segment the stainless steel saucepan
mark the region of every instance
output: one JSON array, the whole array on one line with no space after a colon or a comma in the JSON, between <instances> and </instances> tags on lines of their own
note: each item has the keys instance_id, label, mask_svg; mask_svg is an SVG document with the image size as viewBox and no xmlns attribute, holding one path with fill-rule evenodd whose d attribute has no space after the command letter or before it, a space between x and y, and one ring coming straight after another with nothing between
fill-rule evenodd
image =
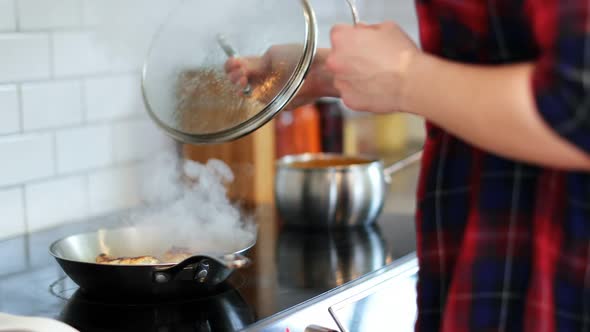
<instances>
[{"instance_id":1,"label":"stainless steel saucepan","mask_svg":"<svg viewBox=\"0 0 590 332\"><path fill-rule=\"evenodd\" d=\"M83 290L91 294L142 297L177 297L209 292L225 281L235 270L249 266L250 260L243 255L253 246L254 242L238 248L226 249L227 252L209 254L205 253L198 253L177 263L168 263L144 265L120 265L100 264L95 262L97 256L104 253L114 257L134 257L152 255L162 252L161 248L179 245L175 243L162 244L171 240L164 238L154 240L145 235L157 234L157 230L144 231L140 228L131 227L113 230L100 230L96 232L74 235L54 242L50 247L50 251L64 271Z\"/></svg>"},{"instance_id":2,"label":"stainless steel saucepan","mask_svg":"<svg viewBox=\"0 0 590 332\"><path fill-rule=\"evenodd\" d=\"M277 162L277 169L275 181L275 197L278 210L283 220L286 225L323 228L332 227L349 227L373 224L382 210L387 192L387 186L391 175L420 160L422 155L421 151L388 167L384 167L382 160L359 157L352 157L336 154L307 154L288 156L284 157Z\"/></svg>"}]
</instances>

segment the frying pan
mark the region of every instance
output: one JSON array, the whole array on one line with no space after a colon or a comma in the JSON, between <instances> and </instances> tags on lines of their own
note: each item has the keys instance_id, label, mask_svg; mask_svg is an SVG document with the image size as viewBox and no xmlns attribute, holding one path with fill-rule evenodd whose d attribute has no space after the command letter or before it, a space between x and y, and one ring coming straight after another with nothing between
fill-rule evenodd
<instances>
[{"instance_id":1,"label":"frying pan","mask_svg":"<svg viewBox=\"0 0 590 332\"><path fill-rule=\"evenodd\" d=\"M255 245L255 241L237 248L231 248L231 242L223 252L213 253L199 253L176 264L167 263L147 265L112 265L95 263L96 256L103 253L116 257L134 257L162 253L163 243L168 243L168 249L177 243L169 243L166 237L153 242L143 229L130 227L110 230L100 230L95 232L73 235L54 242L50 247L50 252L64 271L83 291L97 295L114 296L153 297L161 298L191 296L210 292L225 281L235 270L247 267L251 262L245 255L248 250Z\"/></svg>"}]
</instances>

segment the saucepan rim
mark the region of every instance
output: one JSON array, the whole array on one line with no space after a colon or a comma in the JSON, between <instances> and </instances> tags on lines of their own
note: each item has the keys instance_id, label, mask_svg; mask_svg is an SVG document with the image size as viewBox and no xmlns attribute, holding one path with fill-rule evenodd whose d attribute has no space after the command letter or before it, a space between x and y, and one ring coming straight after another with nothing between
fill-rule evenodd
<instances>
[{"instance_id":1,"label":"saucepan rim","mask_svg":"<svg viewBox=\"0 0 590 332\"><path fill-rule=\"evenodd\" d=\"M301 172L328 172L335 171L362 170L376 165L382 167L383 167L383 163L382 159L373 156L361 154L322 153L303 153L301 154L294 154L283 156L275 162L276 167L287 170L295 170ZM310 168L293 167L292 164L296 162L305 162L313 160L332 159L337 158L344 158L357 159L367 161L362 163L357 163L346 165L340 165L321 167L308 167Z\"/></svg>"},{"instance_id":2,"label":"saucepan rim","mask_svg":"<svg viewBox=\"0 0 590 332\"><path fill-rule=\"evenodd\" d=\"M93 231L79 233L66 236L55 241L49 246L49 254L56 259L73 263L94 265L99 266L109 266L141 268L163 268L172 267L183 263L184 261L193 257L203 255L217 257L221 257L231 255L241 255L248 251L255 246L257 242L256 238L245 247L237 251L230 253L218 254L198 253L194 253L185 260L175 263L142 264L132 265L134 264L122 264L112 265L66 258L56 252L56 247L61 243L71 238L76 237L88 236L91 235L96 234L101 231L115 232L120 231L122 232L126 230L137 229L136 227L118 227L116 228L104 228Z\"/></svg>"}]
</instances>

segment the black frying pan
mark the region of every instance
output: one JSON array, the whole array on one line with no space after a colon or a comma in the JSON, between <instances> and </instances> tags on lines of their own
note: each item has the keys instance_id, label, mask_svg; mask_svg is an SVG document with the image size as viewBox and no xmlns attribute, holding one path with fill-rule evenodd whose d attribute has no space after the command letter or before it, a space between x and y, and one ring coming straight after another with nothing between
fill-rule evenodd
<instances>
[{"instance_id":1,"label":"black frying pan","mask_svg":"<svg viewBox=\"0 0 590 332\"><path fill-rule=\"evenodd\" d=\"M116 257L130 257L150 255L168 240L152 241L143 229L131 227L113 230L106 230L70 236L55 242L50 246L50 251L64 271L83 290L96 295L115 296L128 295L138 297L167 297L192 296L196 294L210 292L227 279L235 270L249 266L250 260L243 255L256 243L254 242L240 248L229 248L225 252L217 254L196 254L176 264L167 263L148 265L112 265L95 263L95 258L103 252Z\"/></svg>"}]
</instances>

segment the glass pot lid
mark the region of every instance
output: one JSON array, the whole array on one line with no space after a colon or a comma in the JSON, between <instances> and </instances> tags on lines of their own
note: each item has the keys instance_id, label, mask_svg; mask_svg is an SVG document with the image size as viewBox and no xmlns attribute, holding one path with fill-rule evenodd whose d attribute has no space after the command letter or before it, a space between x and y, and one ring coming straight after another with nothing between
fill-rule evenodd
<instances>
[{"instance_id":1,"label":"glass pot lid","mask_svg":"<svg viewBox=\"0 0 590 332\"><path fill-rule=\"evenodd\" d=\"M143 69L142 82L142 91L147 110L154 121L175 139L190 143L216 143L230 141L249 134L269 121L290 102L301 86L314 58L317 42L317 22L308 0L217 0L213 1L183 0L171 14L155 35ZM226 64L231 57L240 60L250 71L241 78L243 85L234 84L230 78L231 71L226 71ZM264 56L273 46L276 51L270 62Z\"/></svg>"}]
</instances>

